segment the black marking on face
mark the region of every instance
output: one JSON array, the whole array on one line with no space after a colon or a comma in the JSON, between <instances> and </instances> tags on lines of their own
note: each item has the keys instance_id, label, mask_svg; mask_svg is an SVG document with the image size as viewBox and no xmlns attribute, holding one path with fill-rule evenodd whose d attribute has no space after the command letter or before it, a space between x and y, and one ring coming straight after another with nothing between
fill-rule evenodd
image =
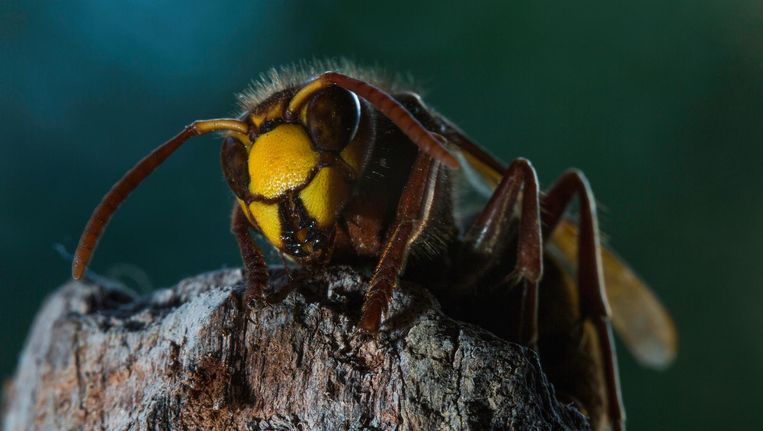
<instances>
[{"instance_id":1,"label":"black marking on face","mask_svg":"<svg viewBox=\"0 0 763 431\"><path fill-rule=\"evenodd\" d=\"M293 257L312 260L321 258L327 250L330 243L330 232L319 228L315 219L310 217L301 199L294 194L292 194L278 204L280 221L282 226L281 237L283 250Z\"/></svg>"}]
</instances>

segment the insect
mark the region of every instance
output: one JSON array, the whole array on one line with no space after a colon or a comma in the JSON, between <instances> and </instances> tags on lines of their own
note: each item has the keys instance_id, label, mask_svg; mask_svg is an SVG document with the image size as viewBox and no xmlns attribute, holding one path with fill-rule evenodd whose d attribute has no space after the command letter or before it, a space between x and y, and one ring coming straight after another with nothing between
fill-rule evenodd
<instances>
[{"instance_id":1,"label":"insect","mask_svg":"<svg viewBox=\"0 0 763 431\"><path fill-rule=\"evenodd\" d=\"M590 418L595 429L623 429L624 418L609 317L638 359L657 368L669 364L676 352L676 333L670 317L651 292L612 251L600 245L594 198L586 178L578 171L568 171L542 194L533 166L526 159L516 159L506 168L405 86L344 62L326 63L273 73L241 97L243 114L236 118L195 121L170 140L153 150L112 187L91 215L76 250L72 268L74 279L81 278L104 228L122 201L157 167L191 137L216 132L224 134L221 155L223 173L235 197L230 225L242 255L247 300L262 300L268 284L268 270L263 254L255 243L252 230L261 235L286 257L308 268L342 263L374 265L358 326L373 334L379 330L383 315L402 275L429 280L448 311L474 319L499 335L538 349L542 364L560 395L575 401ZM492 193L486 205L463 227L454 213L453 183L460 173L469 173L471 178ZM579 223L564 217L568 206L579 199ZM429 256L428 263L406 266L418 252ZM446 269L433 276L432 265Z\"/></svg>"}]
</instances>

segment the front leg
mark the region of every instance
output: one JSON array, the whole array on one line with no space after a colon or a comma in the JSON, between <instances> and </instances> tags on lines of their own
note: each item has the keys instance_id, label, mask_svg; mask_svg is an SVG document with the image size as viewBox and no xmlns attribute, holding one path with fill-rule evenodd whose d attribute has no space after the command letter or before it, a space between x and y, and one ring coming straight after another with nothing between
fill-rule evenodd
<instances>
[{"instance_id":1,"label":"front leg","mask_svg":"<svg viewBox=\"0 0 763 431\"><path fill-rule=\"evenodd\" d=\"M383 250L370 282L370 287L365 297L359 326L370 333L378 333L382 314L387 310L393 291L398 286L399 278L405 269L411 247L420 236L430 221L439 201L444 198L443 194L448 193L447 180L445 176L445 166L420 150L411 172L410 176L402 192L398 205L395 220L387 235Z\"/></svg>"},{"instance_id":2,"label":"front leg","mask_svg":"<svg viewBox=\"0 0 763 431\"><path fill-rule=\"evenodd\" d=\"M238 203L234 201L231 219L231 231L234 235L238 244L243 262L242 273L246 285L246 289L244 297L245 304L249 305L255 300L259 300L264 299L264 292L268 282L268 268L263 256L251 235L250 230L251 226L243 211Z\"/></svg>"}]
</instances>

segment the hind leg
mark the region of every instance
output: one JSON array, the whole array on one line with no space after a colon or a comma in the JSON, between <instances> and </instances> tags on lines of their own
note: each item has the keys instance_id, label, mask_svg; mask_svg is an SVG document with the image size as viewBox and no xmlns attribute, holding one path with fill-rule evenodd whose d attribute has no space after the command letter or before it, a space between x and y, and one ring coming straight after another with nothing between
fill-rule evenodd
<instances>
[{"instance_id":1,"label":"hind leg","mask_svg":"<svg viewBox=\"0 0 763 431\"><path fill-rule=\"evenodd\" d=\"M562 175L549 189L541 201L544 241L549 238L560 221L570 203L577 197L580 205L580 216L578 241L577 292L581 322L591 323L600 352L607 397L607 409L609 420L615 430L624 430L624 409L622 404L617 366L610 322L610 312L604 289L599 233L594 197L587 179L580 171L572 170Z\"/></svg>"}]
</instances>

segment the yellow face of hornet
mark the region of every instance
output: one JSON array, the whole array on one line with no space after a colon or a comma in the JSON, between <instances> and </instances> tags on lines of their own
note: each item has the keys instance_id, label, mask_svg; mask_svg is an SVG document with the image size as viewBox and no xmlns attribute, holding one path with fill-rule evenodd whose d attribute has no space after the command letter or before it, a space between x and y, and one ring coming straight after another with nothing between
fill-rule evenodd
<instances>
[{"instance_id":1,"label":"yellow face of hornet","mask_svg":"<svg viewBox=\"0 0 763 431\"><path fill-rule=\"evenodd\" d=\"M307 259L319 259L330 245L339 213L352 195L353 185L362 174L370 152L367 122L363 120L363 111L356 95L346 90L334 86L315 90L307 87L295 95L279 94L264 103L249 118L257 130L249 136L228 136L223 151L223 170L245 214L272 244L292 257Z\"/></svg>"}]
</instances>

